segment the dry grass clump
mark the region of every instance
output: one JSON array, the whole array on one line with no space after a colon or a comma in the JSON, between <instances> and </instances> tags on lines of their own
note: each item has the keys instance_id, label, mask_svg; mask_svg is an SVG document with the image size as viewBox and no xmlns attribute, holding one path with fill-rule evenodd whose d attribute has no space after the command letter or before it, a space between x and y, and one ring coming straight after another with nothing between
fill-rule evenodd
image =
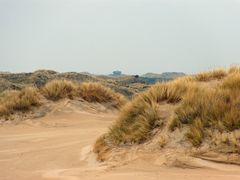
<instances>
[{"instance_id":1,"label":"dry grass clump","mask_svg":"<svg viewBox=\"0 0 240 180\"><path fill-rule=\"evenodd\" d=\"M238 65L233 65L235 66L231 66L228 70L229 75L230 74L235 73L240 73L240 66Z\"/></svg>"},{"instance_id":2,"label":"dry grass clump","mask_svg":"<svg viewBox=\"0 0 240 180\"><path fill-rule=\"evenodd\" d=\"M222 132L224 133L217 132L213 133L212 137L215 144L216 145L221 148L221 151L224 151L228 153L230 152L233 153L240 153L240 130L234 130L236 131L228 132ZM225 148L224 146L225 144Z\"/></svg>"},{"instance_id":3,"label":"dry grass clump","mask_svg":"<svg viewBox=\"0 0 240 180\"><path fill-rule=\"evenodd\" d=\"M111 149L109 145L107 144L105 135L101 136L101 137L97 139L96 143L95 143L93 148L93 152L97 154L97 160L100 161L105 161L106 159L106 157L108 153Z\"/></svg>"},{"instance_id":4,"label":"dry grass clump","mask_svg":"<svg viewBox=\"0 0 240 180\"><path fill-rule=\"evenodd\" d=\"M68 98L72 99L76 93L77 85L70 81L64 80L54 80L49 82L43 87L42 92L43 94L47 99L54 100L54 101L57 100L64 98Z\"/></svg>"},{"instance_id":5,"label":"dry grass clump","mask_svg":"<svg viewBox=\"0 0 240 180\"><path fill-rule=\"evenodd\" d=\"M186 93L187 89L195 85L192 78L190 77L183 77L181 78L177 78L176 80L166 83L158 83L150 88L150 89L146 94L147 97L152 97L155 101L159 102L163 101L167 101L169 103L176 103L180 101L181 101L183 95Z\"/></svg>"},{"instance_id":6,"label":"dry grass clump","mask_svg":"<svg viewBox=\"0 0 240 180\"><path fill-rule=\"evenodd\" d=\"M70 81L64 80L53 80L45 85L42 90L43 95L48 99L53 100L58 100L64 98L68 98L72 99L75 97L79 97L89 102L110 103L113 107L117 108L121 106L126 103L126 98L123 96L104 86L99 83L91 82L81 83L83 84L78 85Z\"/></svg>"},{"instance_id":7,"label":"dry grass clump","mask_svg":"<svg viewBox=\"0 0 240 180\"><path fill-rule=\"evenodd\" d=\"M110 128L109 135L110 141L116 144L122 144L141 143L148 139L151 135L152 130L160 126L164 123L161 119L159 111L160 105L159 103L165 101L169 103L175 103L179 102L184 94L190 86L191 82L190 78L181 78L174 81L166 83L161 84L159 83L155 85L147 91L137 96L132 102L127 104L121 111L119 118L114 125Z\"/></svg>"},{"instance_id":8,"label":"dry grass clump","mask_svg":"<svg viewBox=\"0 0 240 180\"><path fill-rule=\"evenodd\" d=\"M240 70L239 73L237 72L229 74L226 78L224 78L222 85L222 87L227 89L234 90L240 90Z\"/></svg>"},{"instance_id":9,"label":"dry grass clump","mask_svg":"<svg viewBox=\"0 0 240 180\"><path fill-rule=\"evenodd\" d=\"M158 144L160 148L164 148L167 144L169 140L170 139L166 136L160 136L158 142Z\"/></svg>"},{"instance_id":10,"label":"dry grass clump","mask_svg":"<svg viewBox=\"0 0 240 180\"><path fill-rule=\"evenodd\" d=\"M10 113L10 112L7 108L6 106L2 105L0 105L0 117L5 116L3 117L7 117Z\"/></svg>"},{"instance_id":11,"label":"dry grass clump","mask_svg":"<svg viewBox=\"0 0 240 180\"><path fill-rule=\"evenodd\" d=\"M216 129L220 131L232 131L240 128L240 113L239 109L240 103L240 97L238 92L230 89L222 88L226 86L221 85L212 89L207 89L199 88L194 91L190 91L184 96L180 106L175 110L176 117L172 123L174 123L170 127L172 130L174 126L176 127L182 124L190 125L190 131L186 135L189 140L196 146L200 145L202 141L200 140L204 137L202 131L200 127L208 128L212 128ZM195 123L198 122L198 124Z\"/></svg>"},{"instance_id":12,"label":"dry grass clump","mask_svg":"<svg viewBox=\"0 0 240 180\"><path fill-rule=\"evenodd\" d=\"M36 106L40 104L40 97L37 89L32 87L27 87L19 91L13 91L6 93L5 93L4 97L1 98L0 112L0 116L7 116L14 112L15 111L24 111L29 110L32 106Z\"/></svg>"},{"instance_id":13,"label":"dry grass clump","mask_svg":"<svg viewBox=\"0 0 240 180\"><path fill-rule=\"evenodd\" d=\"M190 127L189 131L186 134L186 136L194 146L200 146L203 140L204 136L204 129L203 122L199 119L195 119L193 123Z\"/></svg>"},{"instance_id":14,"label":"dry grass clump","mask_svg":"<svg viewBox=\"0 0 240 180\"><path fill-rule=\"evenodd\" d=\"M31 87L27 87L19 91L10 91L0 94L0 116L8 117L8 116L16 111L24 111L29 110L32 106L36 106L40 104L40 98L41 94L47 99L55 101L64 98L68 98L72 99L76 97L82 98L89 102L110 103L113 107L118 108L124 104L126 100L123 96L115 92L108 88L96 83L85 83L78 85L70 81L64 80L54 80L49 82L40 90L36 88Z\"/></svg>"},{"instance_id":15,"label":"dry grass clump","mask_svg":"<svg viewBox=\"0 0 240 180\"><path fill-rule=\"evenodd\" d=\"M89 102L107 103L111 103L112 106L117 108L122 106L122 105L126 103L126 98L118 93L115 92L109 88L104 86L99 83L98 83L91 82L81 83L77 90L77 96L78 96Z\"/></svg>"},{"instance_id":16,"label":"dry grass clump","mask_svg":"<svg viewBox=\"0 0 240 180\"><path fill-rule=\"evenodd\" d=\"M217 70L213 70L205 72L200 73L195 76L195 79L198 81L203 81L207 82L205 81L218 80L224 78L227 74L227 72L223 69L215 69Z\"/></svg>"},{"instance_id":17,"label":"dry grass clump","mask_svg":"<svg viewBox=\"0 0 240 180\"><path fill-rule=\"evenodd\" d=\"M117 144L141 143L142 142L149 138L150 134L153 129L161 124L161 120L159 115L158 108L159 105L155 102L150 100L144 99L144 97L138 97L138 98L133 101L133 102L126 105L122 110L119 118L115 124L110 128L109 137L110 138L112 143Z\"/></svg>"}]
</instances>

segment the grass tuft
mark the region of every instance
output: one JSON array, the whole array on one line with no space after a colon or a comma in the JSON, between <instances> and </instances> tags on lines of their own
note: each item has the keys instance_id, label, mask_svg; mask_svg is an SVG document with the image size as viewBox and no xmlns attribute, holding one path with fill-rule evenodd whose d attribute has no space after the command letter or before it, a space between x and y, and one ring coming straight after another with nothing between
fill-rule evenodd
<instances>
[{"instance_id":1,"label":"grass tuft","mask_svg":"<svg viewBox=\"0 0 240 180\"><path fill-rule=\"evenodd\" d=\"M31 107L40 105L40 96L37 89L32 87L27 87L19 91L12 91L4 94L4 95L1 99L0 112L0 116L7 116L11 114L15 111L25 111L30 109Z\"/></svg>"},{"instance_id":2,"label":"grass tuft","mask_svg":"<svg viewBox=\"0 0 240 180\"><path fill-rule=\"evenodd\" d=\"M109 145L107 144L105 135L101 136L101 137L97 139L96 143L95 143L93 148L93 152L97 154L97 160L100 161L105 161L106 159L106 157L108 153L111 149Z\"/></svg>"},{"instance_id":3,"label":"grass tuft","mask_svg":"<svg viewBox=\"0 0 240 180\"><path fill-rule=\"evenodd\" d=\"M235 66L231 66L228 70L229 75L230 74L235 73L240 73L240 66L238 65L233 65Z\"/></svg>"},{"instance_id":4,"label":"grass tuft","mask_svg":"<svg viewBox=\"0 0 240 180\"><path fill-rule=\"evenodd\" d=\"M55 101L64 98L68 98L72 99L76 93L77 85L70 81L64 80L54 80L49 82L43 87L42 91L43 95L48 99Z\"/></svg>"},{"instance_id":5,"label":"grass tuft","mask_svg":"<svg viewBox=\"0 0 240 180\"><path fill-rule=\"evenodd\" d=\"M239 73L235 72L236 73L232 73L225 78L224 79L222 85L223 88L233 90L240 90L240 70Z\"/></svg>"},{"instance_id":6,"label":"grass tuft","mask_svg":"<svg viewBox=\"0 0 240 180\"><path fill-rule=\"evenodd\" d=\"M199 119L195 119L193 122L193 123L190 127L189 131L185 134L189 141L195 146L200 146L203 140L204 136L204 128L202 120Z\"/></svg>"},{"instance_id":7,"label":"grass tuft","mask_svg":"<svg viewBox=\"0 0 240 180\"><path fill-rule=\"evenodd\" d=\"M125 104L127 100L126 99L126 98L118 93L115 92L109 88L102 85L99 83L87 82L80 84L80 85L77 90L77 95L85 100L89 102L107 103L111 103L112 106L118 108Z\"/></svg>"},{"instance_id":8,"label":"grass tuft","mask_svg":"<svg viewBox=\"0 0 240 180\"><path fill-rule=\"evenodd\" d=\"M182 100L183 95L185 94L187 90L190 86L194 86L193 83L194 85L193 79L190 77L180 77L182 78L177 78L176 80L165 83L158 83L153 86L146 92L146 96L148 97L152 97L154 101L160 102L165 101L166 101L169 103L177 103Z\"/></svg>"},{"instance_id":9,"label":"grass tuft","mask_svg":"<svg viewBox=\"0 0 240 180\"><path fill-rule=\"evenodd\" d=\"M120 116L118 120L110 129L109 136L112 141L114 144L118 144L141 143L147 139L150 135L151 130L153 129L160 124L160 119L158 109L158 104L151 101L150 102L150 103L145 100L144 101L144 97L139 97L130 104L126 105L122 110Z\"/></svg>"},{"instance_id":10,"label":"grass tuft","mask_svg":"<svg viewBox=\"0 0 240 180\"><path fill-rule=\"evenodd\" d=\"M205 72L200 73L195 76L195 79L198 81L206 81L204 82L214 80L219 80L223 78L227 75L227 72L223 69L215 69L217 70L213 70Z\"/></svg>"}]
</instances>

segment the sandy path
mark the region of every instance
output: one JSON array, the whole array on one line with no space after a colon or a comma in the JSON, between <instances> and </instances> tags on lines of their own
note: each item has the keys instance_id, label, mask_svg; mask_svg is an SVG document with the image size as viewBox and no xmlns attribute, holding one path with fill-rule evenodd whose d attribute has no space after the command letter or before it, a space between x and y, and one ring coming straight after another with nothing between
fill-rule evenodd
<instances>
[{"instance_id":1,"label":"sandy path","mask_svg":"<svg viewBox=\"0 0 240 180\"><path fill-rule=\"evenodd\" d=\"M0 126L0 180L24 180L22 179L35 180L54 179L67 180L128 180L137 179L141 180L145 179L152 180L162 179L167 180L195 179L220 180L227 179L236 180L240 180L240 168L236 166L219 165L212 162L200 161L209 168L193 169L169 168L160 166L153 163L151 159L139 159L118 167L108 167L107 165L96 162L95 155L91 152L92 146L97 137L107 130L108 127L116 116L112 113L88 113L85 111L66 111L64 112L58 111L40 119L26 121L18 125L13 125L9 124Z\"/></svg>"}]
</instances>

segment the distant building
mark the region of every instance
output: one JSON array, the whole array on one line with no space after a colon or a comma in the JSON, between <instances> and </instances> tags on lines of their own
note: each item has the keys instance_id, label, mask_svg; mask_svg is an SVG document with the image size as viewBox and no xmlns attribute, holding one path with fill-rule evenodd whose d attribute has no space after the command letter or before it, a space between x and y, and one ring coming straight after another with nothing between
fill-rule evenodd
<instances>
[{"instance_id":1,"label":"distant building","mask_svg":"<svg viewBox=\"0 0 240 180\"><path fill-rule=\"evenodd\" d=\"M113 71L112 75L115 76L121 76L122 74L122 72L118 70L114 71Z\"/></svg>"}]
</instances>

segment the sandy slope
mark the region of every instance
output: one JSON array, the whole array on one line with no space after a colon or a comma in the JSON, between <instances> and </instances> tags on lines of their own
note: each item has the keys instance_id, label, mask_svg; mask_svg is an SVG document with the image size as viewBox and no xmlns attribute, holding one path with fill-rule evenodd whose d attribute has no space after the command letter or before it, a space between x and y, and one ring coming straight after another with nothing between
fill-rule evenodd
<instances>
[{"instance_id":1,"label":"sandy slope","mask_svg":"<svg viewBox=\"0 0 240 180\"><path fill-rule=\"evenodd\" d=\"M240 179L240 167L231 165L223 165L201 160L195 160L204 168L181 168L160 166L161 157L156 154L140 156L129 162L114 166L107 164L103 164L96 162L95 155L91 152L92 146L97 137L106 131L108 126L112 123L112 120L116 117L116 113L108 112L99 112L92 109L77 108L76 105L67 103L63 104L50 114L44 118L25 121L17 125L9 124L0 125L0 179L5 180L9 179L13 180L32 179L36 180L41 179L82 180L111 180L140 179L138 180L148 179L181 180L196 179L219 180L228 179L235 180Z\"/></svg>"}]
</instances>

